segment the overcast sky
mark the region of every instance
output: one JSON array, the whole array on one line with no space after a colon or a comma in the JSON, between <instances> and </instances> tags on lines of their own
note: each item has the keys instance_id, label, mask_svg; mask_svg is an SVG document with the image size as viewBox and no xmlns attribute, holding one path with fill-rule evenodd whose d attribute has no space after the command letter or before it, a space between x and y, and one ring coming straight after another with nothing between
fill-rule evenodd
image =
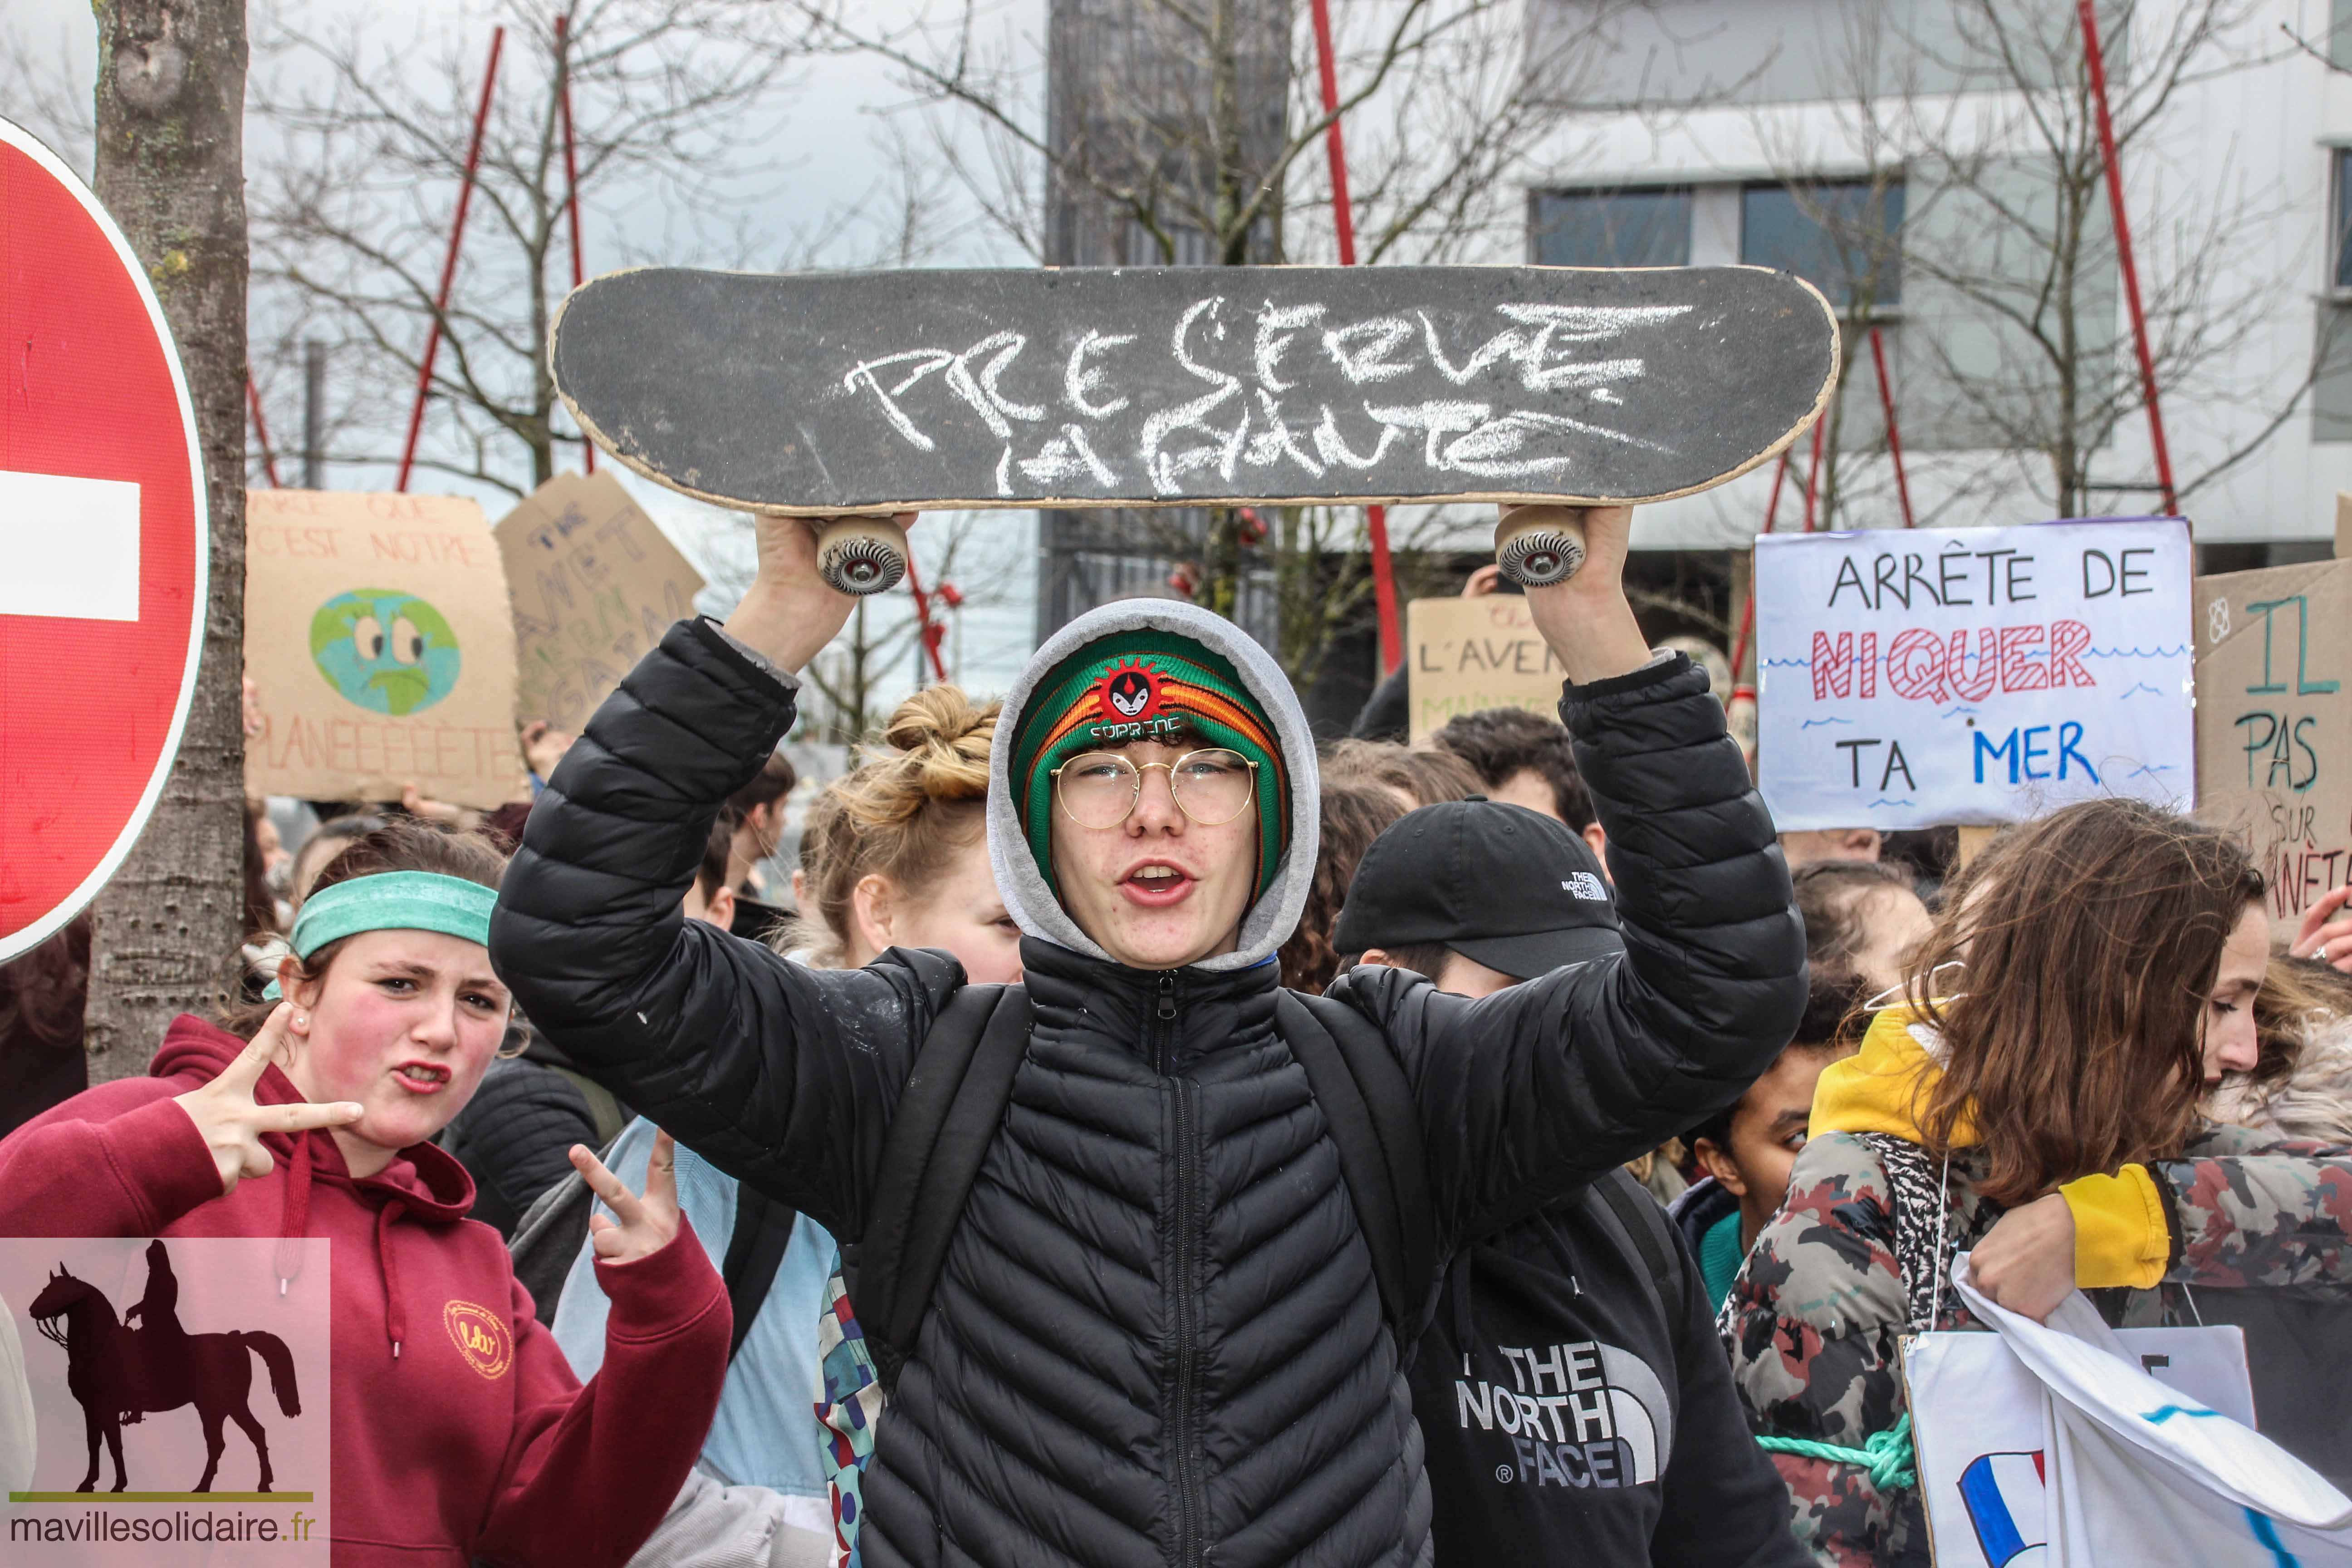
<instances>
[{"instance_id":1,"label":"overcast sky","mask_svg":"<svg viewBox=\"0 0 2352 1568\"><path fill-rule=\"evenodd\" d=\"M891 132L917 135L922 130L883 66L868 58L827 58L800 69L779 101L783 126L763 188L737 216L781 258L826 214L847 210L889 183ZM1031 513L991 513L967 542L959 575L978 600L947 646L966 684L980 692L1002 690L1034 643L1034 520ZM4 0L0 27L25 64L0 82L0 111L63 143L74 140L72 128L53 123L58 109L85 120L95 64L95 30L89 0ZM406 58L436 58L448 49L484 55L499 7L485 0L255 0L251 14L257 37L274 16L330 31L355 19L415 42ZM590 276L635 258L688 263L713 258L681 252L696 244L656 192L610 186L583 191L583 249ZM711 510L625 475L638 498L711 576L725 575L728 557L747 564L748 537ZM999 43L1034 68L1042 47L1045 0L1002 0L993 15ZM945 267L1020 262L1011 247L968 225L927 260ZM866 26L893 26L922 14L924 0L864 0L856 14ZM337 489L391 489L392 473L347 465L330 468L327 483ZM247 166L269 155L269 128L248 121ZM273 433L282 447L300 412L291 405L273 412ZM891 695L912 689L914 660L893 660ZM509 502L487 487L477 495L494 520ZM877 608L901 616L908 608L902 590ZM436 478L416 486L464 490L467 487ZM703 607L724 613L714 594ZM70 158L87 173L86 154Z\"/></svg>"}]
</instances>

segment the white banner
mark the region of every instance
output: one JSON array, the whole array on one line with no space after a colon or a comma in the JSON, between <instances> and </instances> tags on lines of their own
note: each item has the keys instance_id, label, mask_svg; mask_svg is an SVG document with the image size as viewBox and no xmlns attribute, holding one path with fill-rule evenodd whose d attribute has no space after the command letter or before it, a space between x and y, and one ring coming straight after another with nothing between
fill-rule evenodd
<instances>
[{"instance_id":1,"label":"white banner","mask_svg":"<svg viewBox=\"0 0 2352 1568\"><path fill-rule=\"evenodd\" d=\"M2186 810L2195 794L2189 536L2179 519L2056 522L2018 527L1759 535L1756 554L1760 786L1781 830L1868 826L1884 830L2024 820L2081 798L2121 794Z\"/></svg>"},{"instance_id":2,"label":"white banner","mask_svg":"<svg viewBox=\"0 0 2352 1568\"><path fill-rule=\"evenodd\" d=\"M1953 1286L1988 1332L1937 1332L1906 1337L1903 1352L1921 1490L1937 1568L2108 1568L2112 1563L2187 1568L2345 1568L2352 1563L2352 1501L2315 1471L2256 1432L2242 1336L2233 1327L2111 1330L2082 1292L2072 1292L2042 1323L2010 1313L1975 1291L1964 1253L1953 1261Z\"/></svg>"}]
</instances>

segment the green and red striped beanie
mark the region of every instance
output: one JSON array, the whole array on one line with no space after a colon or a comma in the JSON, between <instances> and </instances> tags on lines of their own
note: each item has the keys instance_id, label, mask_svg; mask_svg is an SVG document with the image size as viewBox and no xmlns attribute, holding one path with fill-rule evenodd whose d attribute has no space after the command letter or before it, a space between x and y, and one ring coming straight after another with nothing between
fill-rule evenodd
<instances>
[{"instance_id":1,"label":"green and red striped beanie","mask_svg":"<svg viewBox=\"0 0 2352 1568\"><path fill-rule=\"evenodd\" d=\"M1185 747L1226 747L1255 763L1259 850L1252 901L1262 895L1283 858L1290 825L1290 784L1274 723L1228 660L1192 638L1166 629L1139 627L1087 643L1040 679L1022 710L1012 742L1010 786L1024 836L1048 888L1059 892L1050 856L1055 771L1075 756L1150 740Z\"/></svg>"}]
</instances>

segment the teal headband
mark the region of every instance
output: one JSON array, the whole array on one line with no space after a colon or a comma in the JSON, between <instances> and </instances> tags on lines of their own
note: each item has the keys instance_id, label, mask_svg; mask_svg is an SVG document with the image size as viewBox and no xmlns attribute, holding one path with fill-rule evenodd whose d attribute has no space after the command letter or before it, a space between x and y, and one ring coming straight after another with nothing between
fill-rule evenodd
<instances>
[{"instance_id":1,"label":"teal headband","mask_svg":"<svg viewBox=\"0 0 2352 1568\"><path fill-rule=\"evenodd\" d=\"M396 871L355 878L317 890L305 900L294 923L289 944L297 957L305 960L328 944L362 932L379 930L421 930L449 935L487 946L497 890L469 880L430 872ZM274 980L264 993L267 999L277 999L280 990Z\"/></svg>"},{"instance_id":2,"label":"teal headband","mask_svg":"<svg viewBox=\"0 0 2352 1568\"><path fill-rule=\"evenodd\" d=\"M397 929L436 931L488 946L496 890L467 879L428 872L399 871L354 878L316 891L304 902L293 926L290 943L297 956L305 960L326 944L367 931Z\"/></svg>"}]
</instances>

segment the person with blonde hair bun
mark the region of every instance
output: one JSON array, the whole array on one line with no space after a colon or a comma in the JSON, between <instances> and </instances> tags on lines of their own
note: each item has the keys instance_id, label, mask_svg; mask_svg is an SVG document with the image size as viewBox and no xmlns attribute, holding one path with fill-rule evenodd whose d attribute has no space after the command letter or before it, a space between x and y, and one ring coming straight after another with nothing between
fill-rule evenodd
<instances>
[{"instance_id":1,"label":"person with blonde hair bun","mask_svg":"<svg viewBox=\"0 0 2352 1568\"><path fill-rule=\"evenodd\" d=\"M890 947L940 949L955 956L972 983L1007 983L1020 978L1019 932L995 884L985 849L985 810L989 754L1001 702L976 703L958 687L940 684L919 692L896 709L883 734L887 750L869 754L860 766L830 785L805 820L802 842L803 876L795 883L803 911L785 943L820 968L861 968Z\"/></svg>"}]
</instances>

